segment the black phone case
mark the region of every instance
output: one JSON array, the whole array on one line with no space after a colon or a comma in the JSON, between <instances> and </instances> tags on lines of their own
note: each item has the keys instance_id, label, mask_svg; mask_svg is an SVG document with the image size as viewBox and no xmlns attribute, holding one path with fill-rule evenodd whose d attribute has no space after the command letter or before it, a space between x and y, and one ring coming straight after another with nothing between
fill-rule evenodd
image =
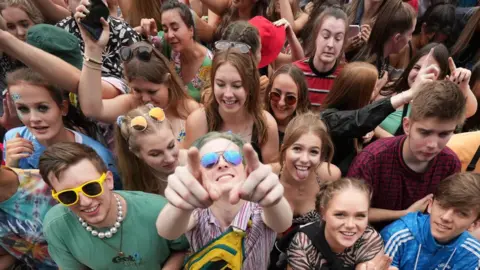
<instances>
[{"instance_id":1,"label":"black phone case","mask_svg":"<svg viewBox=\"0 0 480 270\"><path fill-rule=\"evenodd\" d=\"M106 21L109 16L109 10L107 6L100 0L90 0L91 4L88 8L90 12L87 16L80 21L80 22L84 28L95 40L99 39L102 33L103 29L100 19L103 17Z\"/></svg>"}]
</instances>

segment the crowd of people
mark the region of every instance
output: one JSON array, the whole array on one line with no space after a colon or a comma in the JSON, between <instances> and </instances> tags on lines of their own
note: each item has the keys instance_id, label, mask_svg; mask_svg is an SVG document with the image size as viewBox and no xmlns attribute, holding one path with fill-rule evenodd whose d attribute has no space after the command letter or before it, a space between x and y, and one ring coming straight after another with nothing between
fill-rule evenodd
<instances>
[{"instance_id":1,"label":"crowd of people","mask_svg":"<svg viewBox=\"0 0 480 270\"><path fill-rule=\"evenodd\" d=\"M480 108L480 0L55 0L0 0L0 127L2 163L0 170L0 270L47 269L78 270L82 269L297 270L428 270L433 269L480 270Z\"/></svg>"}]
</instances>

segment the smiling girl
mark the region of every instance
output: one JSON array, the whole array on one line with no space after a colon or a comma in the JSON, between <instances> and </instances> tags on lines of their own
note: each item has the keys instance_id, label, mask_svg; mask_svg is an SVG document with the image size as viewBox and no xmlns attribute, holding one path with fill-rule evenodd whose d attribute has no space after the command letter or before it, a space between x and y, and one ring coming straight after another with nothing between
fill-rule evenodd
<instances>
[{"instance_id":1,"label":"smiling girl","mask_svg":"<svg viewBox=\"0 0 480 270\"><path fill-rule=\"evenodd\" d=\"M334 267L328 269L341 269L345 267L354 267L359 264L366 262L383 255L383 242L380 236L372 227L368 226L368 214L371 192L368 186L362 181L354 179L343 178L336 181L323 183L317 196L316 209L322 215L322 220L303 227L295 236L288 250L288 269L298 270L302 269L319 269L323 266ZM322 246L322 250L317 249ZM312 230L316 232L312 234Z\"/></svg>"},{"instance_id":2,"label":"smiling girl","mask_svg":"<svg viewBox=\"0 0 480 270\"><path fill-rule=\"evenodd\" d=\"M275 161L278 150L278 129L274 118L267 112L262 109L262 105L259 87L259 75L254 61L246 44L240 43L224 42L227 49L218 51L214 56L211 78L213 89L213 95L208 96L204 108L198 109L187 118L185 147L189 147L194 140L211 131L230 131L240 135L245 142L251 142L261 161L268 163Z\"/></svg>"},{"instance_id":3,"label":"smiling girl","mask_svg":"<svg viewBox=\"0 0 480 270\"><path fill-rule=\"evenodd\" d=\"M75 142L88 145L93 148L102 158L109 168L117 176L114 160L112 154L103 145L89 137L72 129L88 131L92 124L79 114L77 110L73 109L68 100L61 90L53 86L37 73L29 69L23 68L8 75L8 82L9 86L8 91L14 102L19 118L25 126L9 130L5 136L4 143L6 150L4 157L6 164L11 167L25 169L37 169L40 156L48 146L61 142Z\"/></svg>"},{"instance_id":4,"label":"smiling girl","mask_svg":"<svg viewBox=\"0 0 480 270\"><path fill-rule=\"evenodd\" d=\"M281 67L274 73L267 87L265 98L266 109L275 119L278 126L279 141L282 145L285 130L290 120L297 115L307 112L310 106L307 93L308 89L302 71L295 66L289 64Z\"/></svg>"}]
</instances>

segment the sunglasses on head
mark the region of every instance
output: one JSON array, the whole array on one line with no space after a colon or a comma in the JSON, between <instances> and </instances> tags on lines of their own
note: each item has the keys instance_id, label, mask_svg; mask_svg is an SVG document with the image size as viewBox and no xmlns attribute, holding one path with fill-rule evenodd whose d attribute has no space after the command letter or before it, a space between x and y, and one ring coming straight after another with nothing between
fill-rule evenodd
<instances>
[{"instance_id":1,"label":"sunglasses on head","mask_svg":"<svg viewBox=\"0 0 480 270\"><path fill-rule=\"evenodd\" d=\"M200 162L203 167L209 169L216 165L219 161L221 156L223 157L225 161L234 166L237 166L242 163L243 158L240 152L231 150L226 150L228 151L218 152L213 152L203 155Z\"/></svg>"},{"instance_id":2,"label":"sunglasses on head","mask_svg":"<svg viewBox=\"0 0 480 270\"><path fill-rule=\"evenodd\" d=\"M286 105L291 106L295 105L297 102L297 97L291 94L286 94L284 98L284 101ZM276 103L280 102L282 96L280 93L273 91L269 93L270 99L270 101Z\"/></svg>"},{"instance_id":3,"label":"sunglasses on head","mask_svg":"<svg viewBox=\"0 0 480 270\"><path fill-rule=\"evenodd\" d=\"M231 48L237 49L239 51L244 54L249 53L251 49L250 46L244 43L238 42L226 41L223 40L215 42L214 46L217 51L222 51L227 50Z\"/></svg>"},{"instance_id":4,"label":"sunglasses on head","mask_svg":"<svg viewBox=\"0 0 480 270\"><path fill-rule=\"evenodd\" d=\"M138 131L144 131L148 127L148 123L145 117L149 117L154 120L159 122L163 122L165 119L165 114L163 110L163 109L156 107L150 109L148 113L144 115L134 117L131 121L130 123L130 127Z\"/></svg>"},{"instance_id":5,"label":"sunglasses on head","mask_svg":"<svg viewBox=\"0 0 480 270\"><path fill-rule=\"evenodd\" d=\"M86 183L78 187L71 189L63 190L59 192L54 192L52 189L52 197L62 204L66 206L70 206L76 204L79 199L79 192L82 192L86 196L90 198L94 198L99 196L103 194L104 190L103 189L103 183L106 178L106 173L103 173L99 179L93 180Z\"/></svg>"},{"instance_id":6,"label":"sunglasses on head","mask_svg":"<svg viewBox=\"0 0 480 270\"><path fill-rule=\"evenodd\" d=\"M146 62L150 61L153 52L159 59L160 57L157 53L152 46L142 45L132 49L131 47L122 47L119 52L121 60L125 62L126 62L130 61L135 55L139 60Z\"/></svg>"}]
</instances>

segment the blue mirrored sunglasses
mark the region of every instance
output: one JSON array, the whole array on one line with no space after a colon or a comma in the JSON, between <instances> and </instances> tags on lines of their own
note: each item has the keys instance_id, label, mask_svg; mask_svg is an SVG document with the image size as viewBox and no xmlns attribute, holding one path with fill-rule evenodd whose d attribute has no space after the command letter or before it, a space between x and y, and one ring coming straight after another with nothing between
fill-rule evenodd
<instances>
[{"instance_id":1,"label":"blue mirrored sunglasses","mask_svg":"<svg viewBox=\"0 0 480 270\"><path fill-rule=\"evenodd\" d=\"M202 156L201 161L200 160L201 164L204 168L211 168L216 165L219 161L221 156L223 157L225 161L232 165L237 166L242 163L243 158L242 157L241 153L237 151L225 151L223 152L214 152L208 153Z\"/></svg>"}]
</instances>

